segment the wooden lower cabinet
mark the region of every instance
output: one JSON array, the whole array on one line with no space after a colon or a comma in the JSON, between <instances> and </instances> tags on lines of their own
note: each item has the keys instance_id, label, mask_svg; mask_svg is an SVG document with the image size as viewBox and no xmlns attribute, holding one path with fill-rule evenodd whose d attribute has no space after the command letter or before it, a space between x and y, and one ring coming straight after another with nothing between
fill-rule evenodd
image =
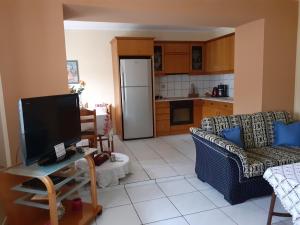
<instances>
[{"instance_id":1,"label":"wooden lower cabinet","mask_svg":"<svg viewBox=\"0 0 300 225\"><path fill-rule=\"evenodd\" d=\"M160 136L169 135L170 129L170 105L168 101L164 102L156 102L155 104L155 108L156 126L156 136Z\"/></svg>"},{"instance_id":2,"label":"wooden lower cabinet","mask_svg":"<svg viewBox=\"0 0 300 225\"><path fill-rule=\"evenodd\" d=\"M202 117L203 119L202 114L202 109L203 101L199 99L200 100L194 100L194 105L193 103L194 109L193 115L194 117L194 127L199 127L201 123Z\"/></svg>"},{"instance_id":3,"label":"wooden lower cabinet","mask_svg":"<svg viewBox=\"0 0 300 225\"><path fill-rule=\"evenodd\" d=\"M182 125L175 125L170 127L169 135L181 134L188 133L189 133L190 126L191 127L195 126L193 125L195 124L186 124Z\"/></svg>"},{"instance_id":4,"label":"wooden lower cabinet","mask_svg":"<svg viewBox=\"0 0 300 225\"><path fill-rule=\"evenodd\" d=\"M168 101L160 102L155 103L156 110L155 108L156 124L156 136L160 136L180 134L189 133L190 127L199 127L201 123L201 120L205 117L217 116L222 115L233 115L233 103L227 103L215 101L197 99L193 101L193 116L194 122L193 124L175 125L170 126L170 105Z\"/></svg>"},{"instance_id":5,"label":"wooden lower cabinet","mask_svg":"<svg viewBox=\"0 0 300 225\"><path fill-rule=\"evenodd\" d=\"M202 110L202 117L205 118L205 117L218 116L224 115L225 116L234 114L233 113L233 104L231 103L220 102L207 100L205 100L203 101Z\"/></svg>"},{"instance_id":6,"label":"wooden lower cabinet","mask_svg":"<svg viewBox=\"0 0 300 225\"><path fill-rule=\"evenodd\" d=\"M159 136L169 135L170 131L170 122L167 120L156 120L156 135Z\"/></svg>"}]
</instances>

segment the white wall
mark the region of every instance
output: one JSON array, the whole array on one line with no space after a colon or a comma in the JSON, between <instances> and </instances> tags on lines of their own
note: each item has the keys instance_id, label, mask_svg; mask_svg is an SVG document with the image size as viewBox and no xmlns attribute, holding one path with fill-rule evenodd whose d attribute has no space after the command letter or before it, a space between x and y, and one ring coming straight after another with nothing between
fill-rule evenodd
<instances>
[{"instance_id":1,"label":"white wall","mask_svg":"<svg viewBox=\"0 0 300 225\"><path fill-rule=\"evenodd\" d=\"M152 31L132 31L100 30L65 30L66 53L68 60L78 60L79 68L79 73L80 79L86 81L86 89L83 94L83 101L88 101L90 107L94 107L95 103L100 103L102 102L113 103L114 101L112 67L112 62L110 41L116 36L122 36L153 37L157 40L180 40L201 41L224 35L232 31L233 30L220 29L218 32L218 30L202 32L196 32Z\"/></svg>"}]
</instances>

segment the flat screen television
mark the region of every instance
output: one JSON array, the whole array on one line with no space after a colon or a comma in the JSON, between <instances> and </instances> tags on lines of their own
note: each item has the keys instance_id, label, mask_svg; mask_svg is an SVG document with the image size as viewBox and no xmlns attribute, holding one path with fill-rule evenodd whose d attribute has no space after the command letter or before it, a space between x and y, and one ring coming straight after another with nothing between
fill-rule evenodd
<instances>
[{"instance_id":1,"label":"flat screen television","mask_svg":"<svg viewBox=\"0 0 300 225\"><path fill-rule=\"evenodd\" d=\"M21 149L24 163L28 166L47 157L55 155L55 151L54 146L64 142L66 148L80 141L80 134L81 130L79 100L78 94L69 94L65 95L61 95L41 97L19 99L19 112L21 135Z\"/></svg>"}]
</instances>

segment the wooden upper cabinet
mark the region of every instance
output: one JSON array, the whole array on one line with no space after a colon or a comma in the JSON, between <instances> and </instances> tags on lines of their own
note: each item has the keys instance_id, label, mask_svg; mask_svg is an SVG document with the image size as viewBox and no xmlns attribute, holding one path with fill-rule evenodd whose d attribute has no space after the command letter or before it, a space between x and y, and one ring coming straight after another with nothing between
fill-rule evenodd
<instances>
[{"instance_id":1,"label":"wooden upper cabinet","mask_svg":"<svg viewBox=\"0 0 300 225\"><path fill-rule=\"evenodd\" d=\"M119 56L153 56L154 52L153 45L154 47L154 38L133 37L116 37L111 41L113 42L117 42L117 52Z\"/></svg>"},{"instance_id":2,"label":"wooden upper cabinet","mask_svg":"<svg viewBox=\"0 0 300 225\"><path fill-rule=\"evenodd\" d=\"M187 42L166 42L164 45L164 74L168 74L189 73L190 69L189 63L190 59L189 54L189 43Z\"/></svg>"},{"instance_id":3,"label":"wooden upper cabinet","mask_svg":"<svg viewBox=\"0 0 300 225\"><path fill-rule=\"evenodd\" d=\"M230 73L234 72L234 35L233 33L204 42L198 41L156 41L154 44L154 63L155 75L178 74L189 74L193 75L210 74L217 74Z\"/></svg>"},{"instance_id":4,"label":"wooden upper cabinet","mask_svg":"<svg viewBox=\"0 0 300 225\"><path fill-rule=\"evenodd\" d=\"M234 34L230 34L219 38L208 41L205 44L205 72L214 74L227 72L229 73L234 71Z\"/></svg>"},{"instance_id":5,"label":"wooden upper cabinet","mask_svg":"<svg viewBox=\"0 0 300 225\"><path fill-rule=\"evenodd\" d=\"M202 74L204 70L204 59L203 55L204 51L204 46L203 42L191 42L190 45L190 74L199 75L197 74Z\"/></svg>"},{"instance_id":6,"label":"wooden upper cabinet","mask_svg":"<svg viewBox=\"0 0 300 225\"><path fill-rule=\"evenodd\" d=\"M165 53L168 54L188 54L189 52L189 44L185 42L166 42L165 45Z\"/></svg>"},{"instance_id":7,"label":"wooden upper cabinet","mask_svg":"<svg viewBox=\"0 0 300 225\"><path fill-rule=\"evenodd\" d=\"M189 73L190 68L189 65L189 56L186 54L167 54L166 53L164 63L165 61L165 73L168 74L178 74L183 73L181 74L188 73Z\"/></svg>"},{"instance_id":8,"label":"wooden upper cabinet","mask_svg":"<svg viewBox=\"0 0 300 225\"><path fill-rule=\"evenodd\" d=\"M154 66L155 76L165 75L164 74L164 44L159 42L155 42L154 47Z\"/></svg>"}]
</instances>

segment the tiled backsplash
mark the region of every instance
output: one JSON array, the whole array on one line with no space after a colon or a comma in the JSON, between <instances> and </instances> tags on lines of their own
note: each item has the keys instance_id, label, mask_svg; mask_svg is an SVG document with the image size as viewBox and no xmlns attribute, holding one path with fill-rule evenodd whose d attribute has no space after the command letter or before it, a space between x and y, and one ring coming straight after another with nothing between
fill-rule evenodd
<instances>
[{"instance_id":1,"label":"tiled backsplash","mask_svg":"<svg viewBox=\"0 0 300 225\"><path fill-rule=\"evenodd\" d=\"M171 75L159 77L155 77L155 95L160 95L164 97L187 97L190 92L192 83L196 89L200 96L204 96L206 92L212 92L212 89L220 84L228 84L228 95L233 98L234 92L234 74L225 74L223 75L201 75L197 76L193 75L194 76L186 75Z\"/></svg>"}]
</instances>

